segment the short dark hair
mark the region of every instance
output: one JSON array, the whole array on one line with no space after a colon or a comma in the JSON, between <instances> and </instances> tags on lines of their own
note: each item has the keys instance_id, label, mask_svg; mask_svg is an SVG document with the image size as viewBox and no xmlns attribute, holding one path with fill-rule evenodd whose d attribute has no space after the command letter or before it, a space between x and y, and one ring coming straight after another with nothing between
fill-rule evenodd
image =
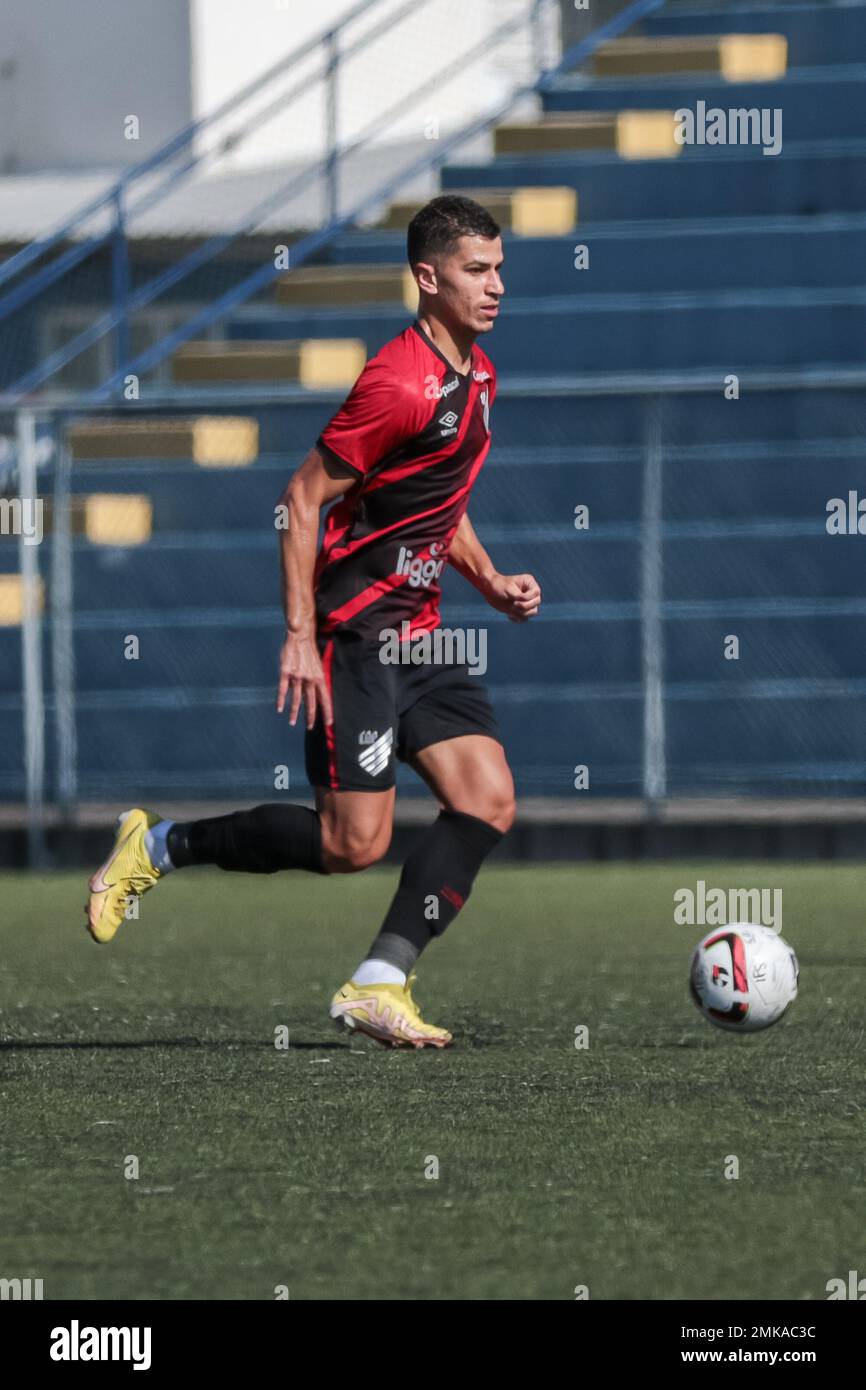
<instances>
[{"instance_id":1,"label":"short dark hair","mask_svg":"<svg viewBox=\"0 0 866 1390\"><path fill-rule=\"evenodd\" d=\"M460 195L445 194L434 198L416 213L409 224L407 236L407 255L410 266L414 267L418 262L427 261L434 255L448 256L453 253L460 238L464 236L479 236L491 240L500 235L501 229L489 212L473 199Z\"/></svg>"}]
</instances>

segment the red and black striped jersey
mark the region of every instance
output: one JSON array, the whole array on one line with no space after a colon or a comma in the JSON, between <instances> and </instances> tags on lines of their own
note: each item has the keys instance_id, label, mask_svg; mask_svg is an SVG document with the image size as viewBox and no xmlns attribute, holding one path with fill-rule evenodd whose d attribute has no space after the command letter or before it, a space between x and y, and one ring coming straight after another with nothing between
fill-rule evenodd
<instances>
[{"instance_id":1,"label":"red and black striped jersey","mask_svg":"<svg viewBox=\"0 0 866 1390\"><path fill-rule=\"evenodd\" d=\"M403 635L434 629L439 624L440 576L447 560L449 545L467 507L470 492L490 447L490 410L497 386L494 369L486 354L474 345L468 373L458 373L416 321L382 348L366 365L346 400L316 441L320 451L354 470L359 478L328 512L314 573L318 633L328 634L340 629L376 639L383 628L397 629Z\"/></svg>"}]
</instances>

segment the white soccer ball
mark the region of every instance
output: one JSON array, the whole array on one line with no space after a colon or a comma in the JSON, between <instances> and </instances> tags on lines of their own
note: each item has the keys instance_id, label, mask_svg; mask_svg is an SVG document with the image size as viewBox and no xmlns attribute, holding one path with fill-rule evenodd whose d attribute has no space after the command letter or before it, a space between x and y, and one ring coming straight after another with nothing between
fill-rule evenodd
<instances>
[{"instance_id":1,"label":"white soccer ball","mask_svg":"<svg viewBox=\"0 0 866 1390\"><path fill-rule=\"evenodd\" d=\"M693 1000L704 1016L717 1027L740 1033L762 1030L779 1021L797 997L799 966L794 950L773 929L751 924L734 924L715 928L699 942L692 955L690 971L690 990Z\"/></svg>"}]
</instances>

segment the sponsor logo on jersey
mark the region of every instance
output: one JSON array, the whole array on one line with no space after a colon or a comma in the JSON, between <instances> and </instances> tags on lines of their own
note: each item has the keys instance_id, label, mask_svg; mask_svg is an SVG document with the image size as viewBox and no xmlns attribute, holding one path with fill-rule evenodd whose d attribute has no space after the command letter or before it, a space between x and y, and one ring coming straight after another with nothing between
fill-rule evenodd
<instances>
[{"instance_id":1,"label":"sponsor logo on jersey","mask_svg":"<svg viewBox=\"0 0 866 1390\"><path fill-rule=\"evenodd\" d=\"M393 728L389 727L382 735L377 738L358 754L358 763L367 773L375 777L387 766L391 753L393 742Z\"/></svg>"},{"instance_id":2,"label":"sponsor logo on jersey","mask_svg":"<svg viewBox=\"0 0 866 1390\"><path fill-rule=\"evenodd\" d=\"M441 543L433 543L430 548L431 558L426 559L420 556L415 556L411 549L401 546L398 556L395 573L407 575L409 586L415 588L428 588L441 574L445 563L444 558L433 558L434 546L438 547L437 552L442 549Z\"/></svg>"},{"instance_id":3,"label":"sponsor logo on jersey","mask_svg":"<svg viewBox=\"0 0 866 1390\"><path fill-rule=\"evenodd\" d=\"M456 375L451 381L445 382L439 387L438 395L440 398L448 395L459 386L459 379Z\"/></svg>"},{"instance_id":4,"label":"sponsor logo on jersey","mask_svg":"<svg viewBox=\"0 0 866 1390\"><path fill-rule=\"evenodd\" d=\"M486 432L490 434L489 413L490 407L488 389L485 387L480 394L480 399L483 409L483 421Z\"/></svg>"},{"instance_id":5,"label":"sponsor logo on jersey","mask_svg":"<svg viewBox=\"0 0 866 1390\"><path fill-rule=\"evenodd\" d=\"M378 731L368 730L363 730L358 737L358 743L366 745L375 742L379 736Z\"/></svg>"},{"instance_id":6,"label":"sponsor logo on jersey","mask_svg":"<svg viewBox=\"0 0 866 1390\"><path fill-rule=\"evenodd\" d=\"M490 379L490 374L486 370L482 371L473 370L473 380L482 382Z\"/></svg>"}]
</instances>

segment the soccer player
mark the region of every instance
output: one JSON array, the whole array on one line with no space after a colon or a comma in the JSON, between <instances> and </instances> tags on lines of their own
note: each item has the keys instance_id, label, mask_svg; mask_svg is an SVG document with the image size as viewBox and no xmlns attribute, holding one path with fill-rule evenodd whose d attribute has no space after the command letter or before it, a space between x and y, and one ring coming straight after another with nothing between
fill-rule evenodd
<instances>
[{"instance_id":1,"label":"soccer player","mask_svg":"<svg viewBox=\"0 0 866 1390\"><path fill-rule=\"evenodd\" d=\"M480 543L466 513L470 491L489 450L496 371L475 340L493 329L503 296L501 230L487 211L468 197L445 195L433 199L414 216L408 228L408 259L419 288L418 318L369 360L353 388L279 499L289 525L279 531L286 633L280 656L277 710L295 724L303 701L306 713L305 761L317 808L272 804L182 824L138 808L122 815L113 852L90 881L88 927L96 941L109 942L123 920L128 896L145 893L170 871L198 863L257 874L299 868L323 874L355 872L380 860L390 844L395 796L395 757L409 764L431 788L441 809L405 860L395 896L365 959L331 1001L330 1014L338 1025L370 1035L387 1046L447 1046L453 1035L424 1021L411 994L414 964L426 945L442 934L466 901L483 861L512 826L515 805L513 781L486 690L464 661L391 659L441 650L432 640L440 626L438 580L447 561L496 609L519 623L538 613L542 593L532 574L501 575ZM316 551L321 507L330 503L321 547Z\"/></svg>"}]
</instances>

